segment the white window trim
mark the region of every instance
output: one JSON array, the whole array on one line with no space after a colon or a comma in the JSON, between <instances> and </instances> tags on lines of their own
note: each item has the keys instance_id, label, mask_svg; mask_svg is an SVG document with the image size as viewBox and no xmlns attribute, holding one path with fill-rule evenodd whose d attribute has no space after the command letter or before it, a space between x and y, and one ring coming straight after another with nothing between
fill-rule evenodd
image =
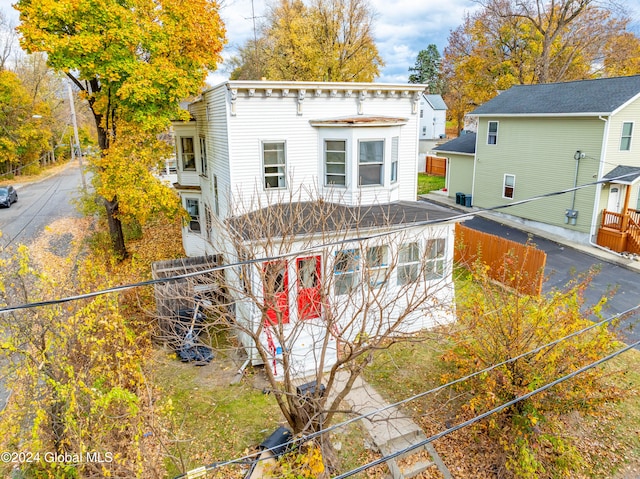
<instances>
[{"instance_id":1,"label":"white window trim","mask_svg":"<svg viewBox=\"0 0 640 479\"><path fill-rule=\"evenodd\" d=\"M385 285L388 280L389 258L389 246L385 245L375 245L373 246L367 247L366 251L365 262L368 279L369 287L373 289L378 288ZM369 255L371 249L382 249L383 254L382 263L378 265L369 264Z\"/></svg>"},{"instance_id":2,"label":"white window trim","mask_svg":"<svg viewBox=\"0 0 640 479\"><path fill-rule=\"evenodd\" d=\"M208 163L206 143L206 138L203 136L199 136L200 159L201 175L208 178Z\"/></svg>"},{"instance_id":3,"label":"white window trim","mask_svg":"<svg viewBox=\"0 0 640 479\"><path fill-rule=\"evenodd\" d=\"M622 123L621 129L620 146L619 151L631 151L633 134L635 127L635 122L631 121L626 121ZM624 133L624 125L627 124L631 124L631 133L629 136L625 136ZM629 147L626 149L622 149L622 143L625 138L629 138Z\"/></svg>"},{"instance_id":4,"label":"white window trim","mask_svg":"<svg viewBox=\"0 0 640 479\"><path fill-rule=\"evenodd\" d=\"M421 270L421 263L420 258L421 246L419 241L413 241L401 244L398 250L398 259L396 267L396 284L401 287L420 282L422 277ZM410 260L405 262L401 261L400 255L401 249L411 247L415 245L416 250L418 257L414 260ZM414 280L407 280L403 282L400 275L400 270L406 268L410 271L413 267L418 271Z\"/></svg>"},{"instance_id":5,"label":"white window trim","mask_svg":"<svg viewBox=\"0 0 640 479\"><path fill-rule=\"evenodd\" d=\"M516 177L516 175L512 174L504 174L503 178L502 191L502 198L505 199L513 200L515 195ZM509 197L505 195L506 191L505 191L507 187L506 180L507 177L512 177L513 179L513 185L511 186L512 190L512 195L513 196Z\"/></svg>"},{"instance_id":6,"label":"white window trim","mask_svg":"<svg viewBox=\"0 0 640 479\"><path fill-rule=\"evenodd\" d=\"M201 207L201 202L199 198L189 197L184 197L184 207L187 212L190 216L187 226L188 231L192 233L198 234L202 234L202 224L201 217L202 215L200 211ZM191 216L188 206L190 201L194 201L197 203L198 211L197 216ZM196 223L198 225L198 229L192 229L192 223Z\"/></svg>"},{"instance_id":7,"label":"white window trim","mask_svg":"<svg viewBox=\"0 0 640 479\"><path fill-rule=\"evenodd\" d=\"M390 137L383 137L379 138L359 138L357 144L357 183L359 188L379 188L385 186L385 163L387 140ZM365 143L368 142L382 142L382 149L383 155L381 163L364 163L364 165L380 165L380 183L367 185L362 185L361 182L360 167L362 163L360 161L360 147L361 143Z\"/></svg>"},{"instance_id":8,"label":"white window trim","mask_svg":"<svg viewBox=\"0 0 640 479\"><path fill-rule=\"evenodd\" d=\"M360 268L361 252L360 248L347 248L336 251L334 255L333 275L334 285L334 294L337 296L347 295L352 293L358 286L360 282ZM343 271L337 271L338 256L342 253L345 253L352 256L348 259L352 261L354 268ZM343 292L338 292L337 283L338 278L348 276L352 276L351 287Z\"/></svg>"},{"instance_id":9,"label":"white window trim","mask_svg":"<svg viewBox=\"0 0 640 479\"><path fill-rule=\"evenodd\" d=\"M195 137L190 135L183 135L179 137L180 164L180 166L182 171L191 172L197 171L196 152L195 147L196 149ZM188 139L186 138L190 138L192 142L193 152L189 153L193 156L193 168L185 168L185 164L184 157L185 159L185 154L183 146L183 139Z\"/></svg>"},{"instance_id":10,"label":"white window trim","mask_svg":"<svg viewBox=\"0 0 640 479\"><path fill-rule=\"evenodd\" d=\"M497 121L488 121L487 126L487 145L489 145L493 146L498 144L499 126L499 122ZM495 139L495 143L490 143L489 139L492 135L490 129L490 125L495 122L496 126Z\"/></svg>"},{"instance_id":11,"label":"white window trim","mask_svg":"<svg viewBox=\"0 0 640 479\"><path fill-rule=\"evenodd\" d=\"M323 156L324 182L324 188L346 188L349 186L348 175L348 161L349 141L345 138L323 138ZM327 182L327 177L329 174L327 170L327 142L334 142L343 141L345 145L344 155L345 153L344 173L345 185L333 184ZM340 176L334 174L331 175Z\"/></svg>"},{"instance_id":12,"label":"white window trim","mask_svg":"<svg viewBox=\"0 0 640 479\"><path fill-rule=\"evenodd\" d=\"M272 190L283 190L287 189L287 144L286 140L279 139L281 140L262 140L260 144L260 153L262 160L262 165L261 176L263 189L267 191ZM275 143L283 145L284 159L282 176L284 185L275 187L267 187L266 180L267 177L279 177L279 174L267 174L266 171L267 166L264 161L265 143ZM268 167L279 167L280 163L275 165L268 165Z\"/></svg>"},{"instance_id":13,"label":"white window trim","mask_svg":"<svg viewBox=\"0 0 640 479\"><path fill-rule=\"evenodd\" d=\"M391 138L391 147L390 170L390 184L394 185L398 183L399 165L399 136L395 136ZM395 179L394 176L394 166L395 168Z\"/></svg>"},{"instance_id":14,"label":"white window trim","mask_svg":"<svg viewBox=\"0 0 640 479\"><path fill-rule=\"evenodd\" d=\"M427 281L441 280L447 276L447 265L445 264L447 256L447 251L448 243L446 238L434 238L426 241L425 260L425 270L424 274L426 282ZM433 242L443 242L442 255L440 256L430 256L430 247ZM440 270L440 274L427 277L431 272Z\"/></svg>"}]
</instances>

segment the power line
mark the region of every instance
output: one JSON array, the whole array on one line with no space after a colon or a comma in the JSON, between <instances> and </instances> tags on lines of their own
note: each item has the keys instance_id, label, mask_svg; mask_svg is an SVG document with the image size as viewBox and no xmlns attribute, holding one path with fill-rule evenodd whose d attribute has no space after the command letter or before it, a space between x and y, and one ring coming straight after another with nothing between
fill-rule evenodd
<instances>
[{"instance_id":1,"label":"power line","mask_svg":"<svg viewBox=\"0 0 640 479\"><path fill-rule=\"evenodd\" d=\"M445 430L417 443L395 452L389 454L344 473L334 477L331 479L343 479L351 476L392 459L396 458L406 453L419 448L445 436L476 423L517 403L545 391L550 388L574 377L588 370L614 358L623 353L639 345L640 345L640 340L609 355L549 383L486 412Z\"/></svg>"},{"instance_id":2,"label":"power line","mask_svg":"<svg viewBox=\"0 0 640 479\"><path fill-rule=\"evenodd\" d=\"M579 330L537 347L531 350L501 362L434 388L427 391L421 392L407 398L374 410L364 414L362 414L299 438L293 439L277 446L230 460L218 462L205 466L206 470L210 470L229 465L236 464L243 464L265 452L278 448L286 447L305 442L332 431L391 408L397 407L430 394L438 392L446 388L467 380L523 358L555 345L613 321L634 311L640 309L640 304ZM187 476L177 476L176 479Z\"/></svg>"},{"instance_id":3,"label":"power line","mask_svg":"<svg viewBox=\"0 0 640 479\"><path fill-rule=\"evenodd\" d=\"M77 300L88 299L102 295L133 289L139 287L180 281L189 278L223 270L229 268L284 259L291 257L296 257L322 248L356 242L360 242L391 235L411 228L446 223L474 216L481 213L494 211L568 193L600 184L622 179L633 174L625 174L614 178L604 179L570 188L543 194L503 205L479 209L475 211L452 216L445 219L428 220L420 221L398 226L392 229L377 233L327 242L293 252L280 254L267 257L256 258L225 264L194 272L119 286L52 300L28 303L0 308L0 314L25 309L55 305Z\"/></svg>"}]
</instances>

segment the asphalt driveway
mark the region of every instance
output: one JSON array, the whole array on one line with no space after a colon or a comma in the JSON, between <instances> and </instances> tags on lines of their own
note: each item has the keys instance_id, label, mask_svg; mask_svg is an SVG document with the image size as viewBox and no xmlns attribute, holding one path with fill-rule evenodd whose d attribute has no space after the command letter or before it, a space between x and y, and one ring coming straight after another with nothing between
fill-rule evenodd
<instances>
[{"instance_id":1,"label":"asphalt driveway","mask_svg":"<svg viewBox=\"0 0 640 479\"><path fill-rule=\"evenodd\" d=\"M503 223L497 220L476 216L464 222L465 226L524 244L530 238L537 247L547 253L545 272L546 279L542 291L547 292L563 286L577 274L585 272L594 267L600 270L585 293L587 305L595 304L607 292L614 292L603 312L605 317L626 311L640 304L640 272L620 265L598 256L599 251L595 248L588 248L592 254L584 252L565 243L560 243L522 230ZM620 325L620 336L626 342L634 342L640 340L640 312L625 318Z\"/></svg>"}]
</instances>

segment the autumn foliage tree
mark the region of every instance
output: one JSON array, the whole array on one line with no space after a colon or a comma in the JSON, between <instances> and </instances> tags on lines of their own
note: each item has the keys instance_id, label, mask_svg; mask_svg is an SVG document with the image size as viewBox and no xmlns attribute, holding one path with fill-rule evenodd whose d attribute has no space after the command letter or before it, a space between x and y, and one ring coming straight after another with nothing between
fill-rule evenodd
<instances>
[{"instance_id":1,"label":"autumn foliage tree","mask_svg":"<svg viewBox=\"0 0 640 479\"><path fill-rule=\"evenodd\" d=\"M151 139L169 127L170 120L184 118L185 112L180 111L178 102L199 92L209 71L216 67L225 38L225 32L218 13L219 5L213 0L196 0L185 2L178 0L79 1L67 0L19 0L15 6L20 12L21 45L29 52L45 52L51 68L65 73L86 100L94 116L102 162L110 155L118 157L118 172L99 163L96 170L114 248L121 257L126 256L121 209L133 212L135 208L123 203L129 200L121 195L119 179L134 172L148 186L151 167L157 164L165 150L154 149L158 144ZM121 154L137 143L140 149L123 161ZM178 207L177 197L167 206L166 195L163 205L175 211ZM133 190L142 195L142 189L138 187ZM149 194L161 191L156 187ZM130 184L135 184L137 179L131 178Z\"/></svg>"},{"instance_id":2,"label":"autumn foliage tree","mask_svg":"<svg viewBox=\"0 0 640 479\"><path fill-rule=\"evenodd\" d=\"M39 118L33 117L47 115L50 110L47 104L32 96L17 74L9 70L0 70L0 174L9 175L18 174L23 168L33 164L37 164L41 153L49 149L51 135L51 131L41 127Z\"/></svg>"},{"instance_id":3,"label":"autumn foliage tree","mask_svg":"<svg viewBox=\"0 0 640 479\"><path fill-rule=\"evenodd\" d=\"M600 311L606 299L587 309L583 295L594 273L577 278L564 288L542 296L530 296L501 286L490 280L484 266L476 265L472 275L477 284L466 293L459 305L457 332L453 337L456 347L444 357L456 368L455 377L463 376L516 357L521 357L463 383L460 389L465 398L463 417L473 417L516 398L606 356L615 346L615 338L606 324L531 354L526 353L593 324L588 318L601 318ZM609 371L601 368L589 370L540 394L534 395L492 416L478 426L503 450L506 468L517 477L529 478L565 476L576 472L581 456L574 439L567 435L562 420L563 415L573 411L595 413L601 404L619 397L619 391L612 384ZM506 276L518 276L518 271L505 271Z\"/></svg>"},{"instance_id":4,"label":"autumn foliage tree","mask_svg":"<svg viewBox=\"0 0 640 479\"><path fill-rule=\"evenodd\" d=\"M0 430L0 447L6 451L24 451L30 453L29 459L16 457L0 464L2 477L11 477L18 468L22 477L89 478L107 477L150 478L165 477L158 440L159 432L155 427L151 386L146 380L144 364L151 342L136 320L123 314L120 297L111 295L43 307L19 310L0 315L0 325L3 335L0 351L3 382L2 388L11 392L1 413ZM58 246L64 241L68 258L37 250L39 258L34 260L34 252L21 245L16 251L3 250L2 271L0 275L0 305L6 307L63 296L66 291L85 292L108 286L110 277L108 263L82 249L83 242L69 241L73 235L66 231L55 242Z\"/></svg>"},{"instance_id":5,"label":"autumn foliage tree","mask_svg":"<svg viewBox=\"0 0 640 479\"><path fill-rule=\"evenodd\" d=\"M450 34L448 44L444 51L443 65L445 80L448 87L445 99L454 118L460 123L465 114L503 90L517 84L534 84L584 79L601 74L599 67L613 53L612 42L624 32L630 20L626 14L617 10L613 2L596 2L592 0L564 0L547 2L542 0L478 0L479 10L466 17L463 23Z\"/></svg>"},{"instance_id":6,"label":"autumn foliage tree","mask_svg":"<svg viewBox=\"0 0 640 479\"><path fill-rule=\"evenodd\" d=\"M308 5L300 0L279 0L271 9L259 37L249 40L239 51L239 55L231 61L234 68L230 78L244 80L266 78L270 80L319 81L374 81L383 63L373 39L373 12L366 0L314 0Z\"/></svg>"}]
</instances>

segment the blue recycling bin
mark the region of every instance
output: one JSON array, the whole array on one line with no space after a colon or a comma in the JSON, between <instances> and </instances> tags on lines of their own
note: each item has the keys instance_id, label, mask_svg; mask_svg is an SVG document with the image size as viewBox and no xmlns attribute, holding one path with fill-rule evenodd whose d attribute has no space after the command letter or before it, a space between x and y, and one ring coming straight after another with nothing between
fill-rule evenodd
<instances>
[{"instance_id":1,"label":"blue recycling bin","mask_svg":"<svg viewBox=\"0 0 640 479\"><path fill-rule=\"evenodd\" d=\"M472 205L472 195L464 195L464 206L469 207L473 206Z\"/></svg>"}]
</instances>

